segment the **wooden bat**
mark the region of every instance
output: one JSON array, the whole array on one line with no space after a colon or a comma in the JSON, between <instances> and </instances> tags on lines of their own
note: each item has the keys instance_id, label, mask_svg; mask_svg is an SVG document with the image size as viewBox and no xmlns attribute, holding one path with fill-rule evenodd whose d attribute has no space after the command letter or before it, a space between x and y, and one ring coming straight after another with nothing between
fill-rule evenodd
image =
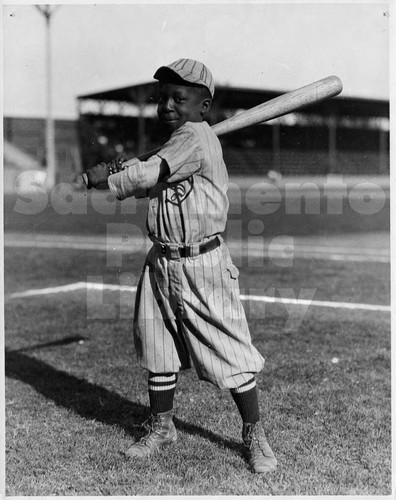
<instances>
[{"instance_id":1,"label":"wooden bat","mask_svg":"<svg viewBox=\"0 0 396 500\"><path fill-rule=\"evenodd\" d=\"M333 75L309 84L293 91L288 92L266 102L244 111L212 126L214 133L219 136L250 126L271 120L310 105L315 104L321 101L335 96L341 93L342 89L342 82L338 77ZM137 157L139 160L144 161L160 151L161 147ZM82 176L87 187L89 187L88 176L84 173Z\"/></svg>"}]
</instances>

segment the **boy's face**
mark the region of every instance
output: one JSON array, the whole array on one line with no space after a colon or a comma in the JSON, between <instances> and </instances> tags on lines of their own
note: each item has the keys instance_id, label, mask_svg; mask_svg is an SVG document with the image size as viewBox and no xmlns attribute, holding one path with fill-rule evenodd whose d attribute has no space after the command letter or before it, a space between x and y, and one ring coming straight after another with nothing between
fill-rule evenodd
<instances>
[{"instance_id":1,"label":"boy's face","mask_svg":"<svg viewBox=\"0 0 396 500\"><path fill-rule=\"evenodd\" d=\"M211 99L205 98L202 93L202 89L171 83L160 83L159 88L157 112L160 121L168 132L173 132L188 121L195 122L199 122L203 120L203 116L210 110L211 103Z\"/></svg>"}]
</instances>

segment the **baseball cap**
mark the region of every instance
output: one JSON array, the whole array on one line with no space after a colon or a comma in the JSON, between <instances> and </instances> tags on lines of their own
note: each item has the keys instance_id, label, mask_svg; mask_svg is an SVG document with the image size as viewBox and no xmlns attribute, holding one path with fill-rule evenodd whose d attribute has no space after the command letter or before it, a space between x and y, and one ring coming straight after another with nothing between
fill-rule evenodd
<instances>
[{"instance_id":1,"label":"baseball cap","mask_svg":"<svg viewBox=\"0 0 396 500\"><path fill-rule=\"evenodd\" d=\"M202 63L195 60L182 58L166 66L161 66L155 73L153 78L160 80L164 80L171 75L176 75L184 81L194 84L205 86L209 91L212 97L214 96L215 86L213 76L207 67Z\"/></svg>"}]
</instances>

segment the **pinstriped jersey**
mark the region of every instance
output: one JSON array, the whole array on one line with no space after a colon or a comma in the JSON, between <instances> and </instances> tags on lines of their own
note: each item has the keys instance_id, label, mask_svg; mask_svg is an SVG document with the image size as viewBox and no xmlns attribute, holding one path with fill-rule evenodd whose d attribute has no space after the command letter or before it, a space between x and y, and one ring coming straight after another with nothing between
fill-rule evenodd
<instances>
[{"instance_id":1,"label":"pinstriped jersey","mask_svg":"<svg viewBox=\"0 0 396 500\"><path fill-rule=\"evenodd\" d=\"M162 181L149 190L149 205L147 223L149 234L157 239L166 243L178 243L189 244L196 243L223 232L225 228L229 203L227 195L228 175L223 158L221 145L217 137L207 122L187 122L172 134L169 140L156 155L166 161L169 168L169 175Z\"/></svg>"}]
</instances>

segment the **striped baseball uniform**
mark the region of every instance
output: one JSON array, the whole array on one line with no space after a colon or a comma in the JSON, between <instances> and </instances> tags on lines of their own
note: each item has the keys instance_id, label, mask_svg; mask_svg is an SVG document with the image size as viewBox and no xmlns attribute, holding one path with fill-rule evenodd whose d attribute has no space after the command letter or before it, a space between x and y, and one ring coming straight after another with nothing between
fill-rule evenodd
<instances>
[{"instance_id":1,"label":"striped baseball uniform","mask_svg":"<svg viewBox=\"0 0 396 500\"><path fill-rule=\"evenodd\" d=\"M140 280L137 293L133 326L135 345L140 365L153 373L176 373L181 369L188 369L193 364L200 379L209 381L222 389L239 387L263 369L264 359L252 344L244 310L239 297L238 270L233 264L227 247L220 236L226 225L228 206L227 190L228 176L219 140L206 122L187 122L172 134L169 140L158 153L144 163L135 158L128 161L128 168L109 177L109 187L119 200L130 196L149 197L147 225L153 245L148 254ZM169 174L158 182L158 168L161 161L167 161Z\"/></svg>"}]
</instances>

